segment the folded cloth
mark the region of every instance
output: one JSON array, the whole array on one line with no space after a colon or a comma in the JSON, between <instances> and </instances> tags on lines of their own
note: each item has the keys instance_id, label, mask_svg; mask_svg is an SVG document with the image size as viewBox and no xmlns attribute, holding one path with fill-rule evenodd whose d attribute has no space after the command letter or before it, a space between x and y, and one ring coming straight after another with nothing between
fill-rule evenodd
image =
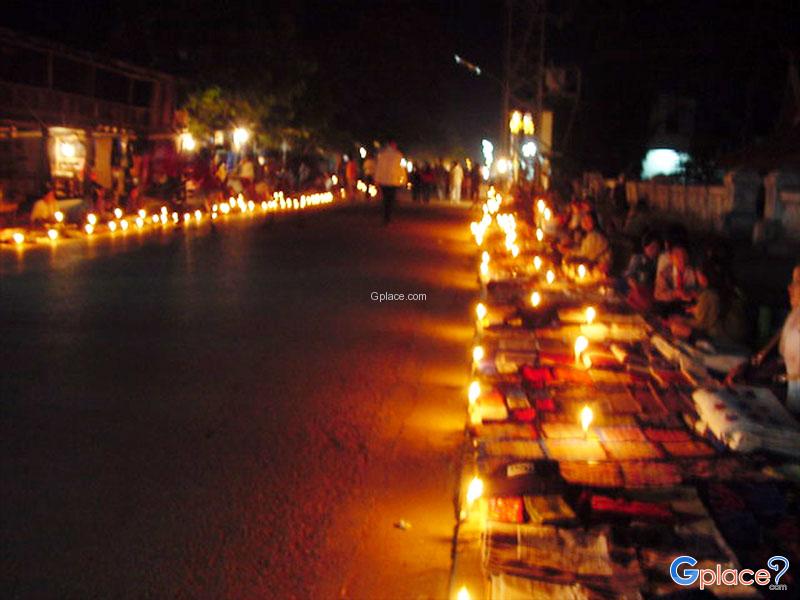
<instances>
[{"instance_id":1,"label":"folded cloth","mask_svg":"<svg viewBox=\"0 0 800 600\"><path fill-rule=\"evenodd\" d=\"M595 440L555 439L548 439L544 443L548 457L554 460L605 460L606 454L599 442Z\"/></svg>"},{"instance_id":2,"label":"folded cloth","mask_svg":"<svg viewBox=\"0 0 800 600\"><path fill-rule=\"evenodd\" d=\"M553 370L548 367L534 367L527 364L521 366L519 371L524 383L526 383L534 387L543 387L554 382L554 377Z\"/></svg>"},{"instance_id":3,"label":"folded cloth","mask_svg":"<svg viewBox=\"0 0 800 600\"><path fill-rule=\"evenodd\" d=\"M618 498L584 492L582 496L588 501L588 506L594 515L601 516L629 517L648 520L667 521L673 520L673 514L668 505L664 503L648 502Z\"/></svg>"},{"instance_id":4,"label":"folded cloth","mask_svg":"<svg viewBox=\"0 0 800 600\"><path fill-rule=\"evenodd\" d=\"M711 456L716 453L713 447L703 441L693 440L680 442L664 442L660 445L672 456L679 457L688 457Z\"/></svg>"},{"instance_id":5,"label":"folded cloth","mask_svg":"<svg viewBox=\"0 0 800 600\"><path fill-rule=\"evenodd\" d=\"M800 426L797 422L768 389L742 386L726 389L698 389L692 395L699 416L714 436L734 451L749 452L759 449L767 450L795 457L800 457Z\"/></svg>"},{"instance_id":6,"label":"folded cloth","mask_svg":"<svg viewBox=\"0 0 800 600\"><path fill-rule=\"evenodd\" d=\"M566 579L578 576L612 577L614 574L607 535L604 529L585 530L581 529L564 529L545 525L525 524L517 525L487 522L485 551L486 565L490 572L506 570L515 566L529 569L539 574L548 574L550 579Z\"/></svg>"},{"instance_id":7,"label":"folded cloth","mask_svg":"<svg viewBox=\"0 0 800 600\"><path fill-rule=\"evenodd\" d=\"M502 497L490 497L488 500L488 519L495 521L507 523L521 523L523 520L523 499L518 496Z\"/></svg>"},{"instance_id":8,"label":"folded cloth","mask_svg":"<svg viewBox=\"0 0 800 600\"><path fill-rule=\"evenodd\" d=\"M598 427L596 430L598 435L602 441L645 441L645 436L641 429L637 426L616 426L614 427Z\"/></svg>"},{"instance_id":9,"label":"folded cloth","mask_svg":"<svg viewBox=\"0 0 800 600\"><path fill-rule=\"evenodd\" d=\"M656 442L686 442L692 439L688 431L677 429L646 428L643 433L649 441Z\"/></svg>"},{"instance_id":10,"label":"folded cloth","mask_svg":"<svg viewBox=\"0 0 800 600\"><path fill-rule=\"evenodd\" d=\"M648 462L631 461L619 462L624 481L626 487L636 488L641 487L668 487L680 484L682 480L680 471L676 465L669 463L648 461Z\"/></svg>"},{"instance_id":11,"label":"folded cloth","mask_svg":"<svg viewBox=\"0 0 800 600\"><path fill-rule=\"evenodd\" d=\"M491 423L479 425L476 429L477 434L483 441L494 440L534 440L538 438L538 434L535 428L529 424L515 423Z\"/></svg>"},{"instance_id":12,"label":"folded cloth","mask_svg":"<svg viewBox=\"0 0 800 600\"><path fill-rule=\"evenodd\" d=\"M517 439L515 440L480 440L478 447L479 453L488 457L495 457L502 456L520 459L526 459L531 460L544 458L544 453L538 441L530 439L526 440Z\"/></svg>"},{"instance_id":13,"label":"folded cloth","mask_svg":"<svg viewBox=\"0 0 800 600\"><path fill-rule=\"evenodd\" d=\"M510 385L504 387L502 390L504 394L506 403L510 410L516 410L530 408L530 403L527 395L522 387L518 385Z\"/></svg>"},{"instance_id":14,"label":"folded cloth","mask_svg":"<svg viewBox=\"0 0 800 600\"><path fill-rule=\"evenodd\" d=\"M508 413L502 393L495 387L480 394L475 407L482 421L502 421L508 419Z\"/></svg>"},{"instance_id":15,"label":"folded cloth","mask_svg":"<svg viewBox=\"0 0 800 600\"><path fill-rule=\"evenodd\" d=\"M562 477L569 483L577 485L582 485L592 487L600 487L615 488L622 487L624 483L620 468L620 463L613 463L609 462L601 463L593 463L566 461L561 461L559 466Z\"/></svg>"},{"instance_id":16,"label":"folded cloth","mask_svg":"<svg viewBox=\"0 0 800 600\"><path fill-rule=\"evenodd\" d=\"M571 423L544 423L541 427L543 435L549 439L557 438L560 439L583 439L585 435L582 428L578 425Z\"/></svg>"},{"instance_id":17,"label":"folded cloth","mask_svg":"<svg viewBox=\"0 0 800 600\"><path fill-rule=\"evenodd\" d=\"M602 443L610 458L617 460L657 459L662 457L662 453L656 445L650 442L644 441L610 441Z\"/></svg>"},{"instance_id":18,"label":"folded cloth","mask_svg":"<svg viewBox=\"0 0 800 600\"><path fill-rule=\"evenodd\" d=\"M570 524L575 521L576 517L575 513L564 500L561 495L537 495L523 497L525 509L531 523L536 524L548 524L564 526Z\"/></svg>"},{"instance_id":19,"label":"folded cloth","mask_svg":"<svg viewBox=\"0 0 800 600\"><path fill-rule=\"evenodd\" d=\"M506 573L498 573L490 575L491 598L506 600L549 600L553 599L564 600L589 600L595 596L589 593L586 588L576 582L567 584L548 582L521 576L517 576Z\"/></svg>"},{"instance_id":20,"label":"folded cloth","mask_svg":"<svg viewBox=\"0 0 800 600\"><path fill-rule=\"evenodd\" d=\"M553 368L554 377L556 382L566 384L573 384L590 385L594 382L587 371L583 369L559 366ZM572 357L572 363L574 363L574 354Z\"/></svg>"},{"instance_id":21,"label":"folded cloth","mask_svg":"<svg viewBox=\"0 0 800 600\"><path fill-rule=\"evenodd\" d=\"M525 408L523 409L515 410L511 411L511 415L512 419L518 422L528 423L533 421L536 417L536 409L530 408Z\"/></svg>"}]
</instances>

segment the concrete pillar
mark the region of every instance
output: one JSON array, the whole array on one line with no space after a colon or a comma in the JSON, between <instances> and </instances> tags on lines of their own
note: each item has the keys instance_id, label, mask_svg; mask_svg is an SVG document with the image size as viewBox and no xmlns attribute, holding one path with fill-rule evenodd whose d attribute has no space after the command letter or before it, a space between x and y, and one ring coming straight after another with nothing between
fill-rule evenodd
<instances>
[{"instance_id":1,"label":"concrete pillar","mask_svg":"<svg viewBox=\"0 0 800 600\"><path fill-rule=\"evenodd\" d=\"M724 182L730 209L726 215L717 215L723 219L725 231L731 235L751 238L753 227L757 220L756 203L759 190L763 182L756 171L743 169L727 172L724 178Z\"/></svg>"}]
</instances>

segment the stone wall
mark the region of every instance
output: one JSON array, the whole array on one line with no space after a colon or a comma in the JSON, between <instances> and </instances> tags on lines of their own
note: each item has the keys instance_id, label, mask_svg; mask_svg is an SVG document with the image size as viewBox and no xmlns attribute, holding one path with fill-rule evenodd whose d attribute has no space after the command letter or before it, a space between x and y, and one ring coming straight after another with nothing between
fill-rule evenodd
<instances>
[{"instance_id":1,"label":"stone wall","mask_svg":"<svg viewBox=\"0 0 800 600\"><path fill-rule=\"evenodd\" d=\"M739 237L751 238L758 222L759 229L771 232L769 236L800 240L800 171L774 171L763 178L753 171L739 170L726 173L723 185L713 186L672 184L653 181L627 181L626 194L629 205L646 198L651 209L657 213L677 218L693 229L712 231ZM763 194L764 205L763 220L758 213L759 197Z\"/></svg>"}]
</instances>

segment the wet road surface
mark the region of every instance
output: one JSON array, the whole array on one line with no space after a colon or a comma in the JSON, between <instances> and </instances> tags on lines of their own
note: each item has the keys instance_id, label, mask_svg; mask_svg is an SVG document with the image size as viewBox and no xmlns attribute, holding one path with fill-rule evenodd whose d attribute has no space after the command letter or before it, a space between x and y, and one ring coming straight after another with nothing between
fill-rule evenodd
<instances>
[{"instance_id":1,"label":"wet road surface","mask_svg":"<svg viewBox=\"0 0 800 600\"><path fill-rule=\"evenodd\" d=\"M2 258L1 498L2 596L6 598L440 598L446 596L465 409L471 304L475 296L473 256L469 252L466 210L405 208L390 228L381 227L376 209L344 208L275 220L238 221L209 232L157 234L143 242L99 240L49 249L4 252ZM422 293L425 301L375 302L371 292ZM405 531L392 525L403 518L412 526Z\"/></svg>"}]
</instances>

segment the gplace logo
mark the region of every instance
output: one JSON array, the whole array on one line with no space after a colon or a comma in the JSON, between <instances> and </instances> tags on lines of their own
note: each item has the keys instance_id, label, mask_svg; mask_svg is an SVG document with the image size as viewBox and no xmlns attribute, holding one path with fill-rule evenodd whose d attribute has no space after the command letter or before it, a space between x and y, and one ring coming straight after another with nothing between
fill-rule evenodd
<instances>
[{"instance_id":1,"label":"gplace logo","mask_svg":"<svg viewBox=\"0 0 800 600\"><path fill-rule=\"evenodd\" d=\"M769 585L769 590L787 590L786 584L780 584L780 580L789 567L789 561L786 557L777 555L772 557L766 562L769 569L761 569L754 571L750 569L723 569L721 565L717 564L715 569L700 569L694 568L698 561L694 557L684 555L674 559L670 566L670 576L675 583L681 586L690 586L699 581L701 591L707 586L736 586L743 585L748 586L755 585L764 586ZM773 582L770 570L775 571L776 575Z\"/></svg>"}]
</instances>

